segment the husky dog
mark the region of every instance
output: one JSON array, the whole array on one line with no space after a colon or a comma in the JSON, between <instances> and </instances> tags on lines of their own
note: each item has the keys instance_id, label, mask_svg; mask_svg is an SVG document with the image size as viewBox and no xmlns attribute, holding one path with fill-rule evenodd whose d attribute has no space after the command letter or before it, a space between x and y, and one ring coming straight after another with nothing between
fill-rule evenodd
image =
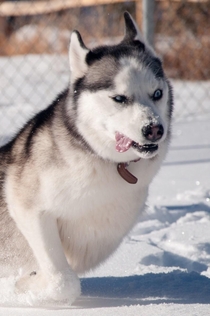
<instances>
[{"instance_id":1,"label":"husky dog","mask_svg":"<svg viewBox=\"0 0 210 316\"><path fill-rule=\"evenodd\" d=\"M152 49L143 40L136 24L127 11L124 15L125 25L125 36L118 45L97 47L91 50L85 46L79 32L74 31L71 36L69 53L70 67L70 80L69 87L57 97L49 107L39 113L26 124L14 139L0 149L0 266L2 276L17 273L22 269L15 286L17 293L29 291L42 300L61 301L71 304L80 294L80 283L77 275L95 267L113 253L136 222L145 205L148 193L148 187L159 168L166 154L170 137L170 125L172 113L172 93L170 85L163 71L161 62Z\"/></svg>"}]
</instances>

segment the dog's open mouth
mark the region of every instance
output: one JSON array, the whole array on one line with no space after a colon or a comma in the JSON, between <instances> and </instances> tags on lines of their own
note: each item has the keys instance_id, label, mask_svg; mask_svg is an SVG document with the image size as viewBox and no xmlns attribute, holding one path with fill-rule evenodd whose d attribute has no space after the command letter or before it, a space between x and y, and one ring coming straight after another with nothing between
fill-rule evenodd
<instances>
[{"instance_id":1,"label":"dog's open mouth","mask_svg":"<svg viewBox=\"0 0 210 316\"><path fill-rule=\"evenodd\" d=\"M130 139L130 138L119 132L117 132L115 133L116 145L116 150L121 153L125 152L131 147L137 150L138 152L143 153L151 153L155 152L158 148L158 145L156 144L146 144L142 145Z\"/></svg>"},{"instance_id":2,"label":"dog's open mouth","mask_svg":"<svg viewBox=\"0 0 210 316\"><path fill-rule=\"evenodd\" d=\"M140 152L148 153L152 153L156 151L158 149L158 145L156 144L151 144L139 145L138 143L134 142L133 141L132 146L133 148Z\"/></svg>"}]
</instances>

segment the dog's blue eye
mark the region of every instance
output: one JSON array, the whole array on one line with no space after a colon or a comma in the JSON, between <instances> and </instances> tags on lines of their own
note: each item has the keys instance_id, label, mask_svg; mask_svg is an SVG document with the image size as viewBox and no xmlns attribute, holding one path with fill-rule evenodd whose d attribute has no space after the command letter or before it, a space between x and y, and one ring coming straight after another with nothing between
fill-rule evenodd
<instances>
[{"instance_id":1,"label":"dog's blue eye","mask_svg":"<svg viewBox=\"0 0 210 316\"><path fill-rule=\"evenodd\" d=\"M123 95L117 95L112 98L115 102L120 103L127 103L128 101L127 97Z\"/></svg>"},{"instance_id":2,"label":"dog's blue eye","mask_svg":"<svg viewBox=\"0 0 210 316\"><path fill-rule=\"evenodd\" d=\"M163 94L162 90L161 89L157 89L157 91L156 89L152 96L152 99L155 101L157 101L161 99Z\"/></svg>"}]
</instances>

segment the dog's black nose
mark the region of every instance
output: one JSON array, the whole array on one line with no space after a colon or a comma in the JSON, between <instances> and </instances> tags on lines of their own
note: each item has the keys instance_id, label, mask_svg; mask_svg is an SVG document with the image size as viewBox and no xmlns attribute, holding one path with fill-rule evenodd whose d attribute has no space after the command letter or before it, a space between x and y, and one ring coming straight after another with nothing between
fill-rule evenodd
<instances>
[{"instance_id":1,"label":"dog's black nose","mask_svg":"<svg viewBox=\"0 0 210 316\"><path fill-rule=\"evenodd\" d=\"M162 125L160 124L156 124L150 123L150 124L143 127L142 129L142 133L145 138L150 141L153 142L157 141L162 138L162 137L164 133L164 129Z\"/></svg>"}]
</instances>

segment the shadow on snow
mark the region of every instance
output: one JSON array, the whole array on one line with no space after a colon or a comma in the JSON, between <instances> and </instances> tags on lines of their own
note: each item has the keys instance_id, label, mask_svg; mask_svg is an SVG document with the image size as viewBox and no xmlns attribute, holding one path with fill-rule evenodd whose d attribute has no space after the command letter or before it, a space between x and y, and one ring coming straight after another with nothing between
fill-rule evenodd
<instances>
[{"instance_id":1,"label":"shadow on snow","mask_svg":"<svg viewBox=\"0 0 210 316\"><path fill-rule=\"evenodd\" d=\"M145 305L153 303L176 303L182 304L201 303L205 304L210 303L210 279L195 272L187 273L178 271L174 271L170 273L148 274L123 277L107 277L85 278L81 279L82 289L82 297L75 302L74 307L81 308L85 308L123 306L137 305L138 304Z\"/></svg>"}]
</instances>

